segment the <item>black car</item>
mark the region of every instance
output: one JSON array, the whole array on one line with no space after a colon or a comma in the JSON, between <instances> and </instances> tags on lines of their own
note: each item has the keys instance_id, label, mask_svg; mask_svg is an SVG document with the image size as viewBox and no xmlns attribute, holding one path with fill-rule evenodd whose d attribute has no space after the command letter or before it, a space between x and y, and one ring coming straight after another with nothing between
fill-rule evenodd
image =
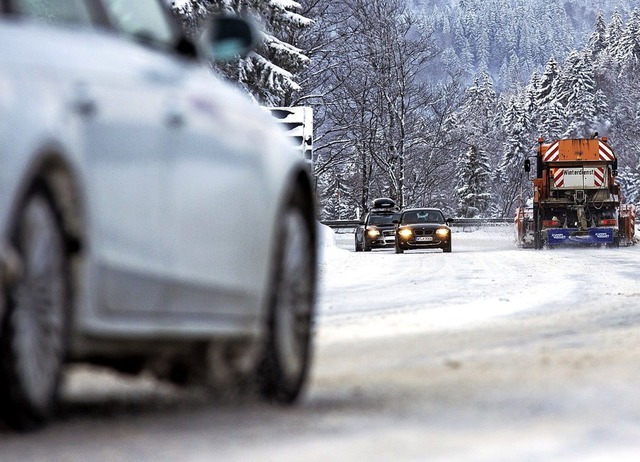
<instances>
[{"instance_id":1,"label":"black car","mask_svg":"<svg viewBox=\"0 0 640 462\"><path fill-rule=\"evenodd\" d=\"M397 221L399 217L399 212L394 201L388 198L380 198L374 200L372 209L365 215L364 219L356 229L355 234L355 251L370 251L374 248L378 248L393 247L395 242L395 227L394 220Z\"/></svg>"},{"instance_id":2,"label":"black car","mask_svg":"<svg viewBox=\"0 0 640 462\"><path fill-rule=\"evenodd\" d=\"M451 252L451 230L448 225L453 220L445 218L441 210L432 208L414 208L404 210L396 222L397 226L395 230L395 253L402 253L406 250L430 248L440 248L445 252Z\"/></svg>"}]
</instances>

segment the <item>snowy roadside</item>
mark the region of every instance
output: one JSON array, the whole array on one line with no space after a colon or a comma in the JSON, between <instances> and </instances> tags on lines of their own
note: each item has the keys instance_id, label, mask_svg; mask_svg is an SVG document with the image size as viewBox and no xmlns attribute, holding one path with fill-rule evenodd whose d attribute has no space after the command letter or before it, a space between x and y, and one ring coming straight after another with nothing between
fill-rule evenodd
<instances>
[{"instance_id":1,"label":"snowy roadside","mask_svg":"<svg viewBox=\"0 0 640 462\"><path fill-rule=\"evenodd\" d=\"M640 453L640 401L636 394L640 348L637 283L640 266L640 246L621 248L569 248L540 251L516 248L511 228L503 227L455 233L452 254L430 251L396 254L391 250L353 252L353 235L336 235L326 230L321 267L322 278L317 321L317 367L313 374L312 398L321 399L341 391L345 403L372 403L375 412L364 407L357 425L342 424L347 437L333 439L331 448L356 460L419 460L479 462L535 460L573 462L635 461ZM344 420L357 420L346 411ZM366 438L369 446L356 444Z\"/></svg>"},{"instance_id":2,"label":"snowy roadside","mask_svg":"<svg viewBox=\"0 0 640 462\"><path fill-rule=\"evenodd\" d=\"M321 334L329 334L328 327L347 326L350 332L348 338L386 336L404 333L470 328L494 319L551 305L575 289L577 281L560 277L563 268L545 268L545 261L539 261L535 252L516 248L512 228L508 226L493 227L464 231L456 228L453 237L454 246L452 254L444 254L439 250L417 251L397 256L390 248L363 253L353 253L353 234L335 234L329 227L321 226L319 325L325 329ZM537 291L540 276L555 283L546 285L544 292ZM496 253L495 261L488 257L487 253ZM331 334L340 335L335 329ZM360 313L368 313L364 319Z\"/></svg>"}]
</instances>

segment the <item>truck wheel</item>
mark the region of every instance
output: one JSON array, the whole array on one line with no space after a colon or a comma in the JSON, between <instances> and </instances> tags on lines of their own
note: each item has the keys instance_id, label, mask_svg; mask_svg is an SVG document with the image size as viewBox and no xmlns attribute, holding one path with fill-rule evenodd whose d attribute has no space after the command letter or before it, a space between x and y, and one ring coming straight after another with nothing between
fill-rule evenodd
<instances>
[{"instance_id":1,"label":"truck wheel","mask_svg":"<svg viewBox=\"0 0 640 462\"><path fill-rule=\"evenodd\" d=\"M615 237L612 243L608 244L607 243L607 247L612 248L616 248L620 247L620 241L618 237Z\"/></svg>"},{"instance_id":2,"label":"truck wheel","mask_svg":"<svg viewBox=\"0 0 640 462\"><path fill-rule=\"evenodd\" d=\"M257 369L257 381L260 393L266 400L281 403L292 403L299 395L307 376L310 359L312 320L314 311L316 284L316 247L314 229L314 218L307 213L307 208L302 195L293 193L281 219L281 230L278 234L278 242L269 305L265 343L262 356Z\"/></svg>"},{"instance_id":3,"label":"truck wheel","mask_svg":"<svg viewBox=\"0 0 640 462\"><path fill-rule=\"evenodd\" d=\"M40 183L32 189L22 204L13 234L13 245L21 261L19 274L6 287L4 297L6 312L1 324L0 343L0 409L7 424L18 430L30 430L39 427L52 417L57 397L61 371L67 347L70 296L69 275L69 264L59 219L47 188Z\"/></svg>"},{"instance_id":4,"label":"truck wheel","mask_svg":"<svg viewBox=\"0 0 640 462\"><path fill-rule=\"evenodd\" d=\"M538 250L542 249L543 245L541 233L541 224L540 214L538 208L534 206L533 210L534 232L534 243L533 247Z\"/></svg>"}]
</instances>

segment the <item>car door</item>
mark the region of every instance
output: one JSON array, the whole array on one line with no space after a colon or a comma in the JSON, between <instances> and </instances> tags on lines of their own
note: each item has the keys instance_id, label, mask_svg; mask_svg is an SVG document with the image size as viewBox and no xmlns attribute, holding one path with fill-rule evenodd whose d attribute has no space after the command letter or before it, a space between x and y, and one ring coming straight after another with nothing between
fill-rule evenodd
<instances>
[{"instance_id":1,"label":"car door","mask_svg":"<svg viewBox=\"0 0 640 462\"><path fill-rule=\"evenodd\" d=\"M235 316L255 305L256 293L265 276L264 263L271 249L270 212L274 208L265 183L263 145L269 142L251 117L252 112L258 117L267 117L225 84L213 78L208 69L194 66L188 74L172 112L181 119L181 123L167 133L167 147L171 161L170 211L168 223L176 250L177 281L169 297L169 309L173 311L216 315L225 314Z\"/></svg>"},{"instance_id":2,"label":"car door","mask_svg":"<svg viewBox=\"0 0 640 462\"><path fill-rule=\"evenodd\" d=\"M43 0L13 0L12 6L18 16L41 25L43 56L33 61L42 63L42 70L33 72L45 75L51 87L58 87L70 118L62 121L60 130L79 135L73 144L81 146L84 183L86 206L88 211L90 267L92 294L97 294L90 304L98 312L111 315L133 311L146 311L156 309L162 304L166 269L170 259L165 230L162 225L164 217L163 183L167 175L166 159L163 155L161 136L168 97L179 74L174 61L148 47L126 40L114 30L96 34L96 3L77 0L54 2ZM42 112L47 111L50 103L42 100Z\"/></svg>"},{"instance_id":3,"label":"car door","mask_svg":"<svg viewBox=\"0 0 640 462\"><path fill-rule=\"evenodd\" d=\"M162 311L169 267L172 258L166 223L166 187L169 169L162 140L163 131L167 128L166 109L175 82L179 74L174 62L162 55L133 43L127 44L105 38L104 46L108 50L100 55L109 65L87 82L79 82L74 90L78 111L85 111L89 186L92 191L90 208L93 212L95 255L99 263L97 280L103 285L101 308L111 312Z\"/></svg>"},{"instance_id":4,"label":"car door","mask_svg":"<svg viewBox=\"0 0 640 462\"><path fill-rule=\"evenodd\" d=\"M96 121L92 138L104 140L95 154L96 160L92 180L111 192L110 196L96 198L100 218L101 250L106 269L104 293L108 309L130 312L150 311L158 321L158 314L168 311L179 269L176 263L174 184L175 162L167 134L182 127L181 115L175 111L177 100L192 67L174 50L178 35L157 0L103 0L107 14L121 34L130 38L129 42L121 41L111 51L110 69L119 69L120 85L106 85L99 99L110 111L104 111L107 117Z\"/></svg>"}]
</instances>

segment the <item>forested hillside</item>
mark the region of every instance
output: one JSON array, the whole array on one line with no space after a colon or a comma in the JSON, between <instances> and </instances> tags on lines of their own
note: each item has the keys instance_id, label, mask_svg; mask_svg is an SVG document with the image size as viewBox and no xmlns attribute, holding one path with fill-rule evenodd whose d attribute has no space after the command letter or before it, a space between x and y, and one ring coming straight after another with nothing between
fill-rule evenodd
<instances>
[{"instance_id":1,"label":"forested hillside","mask_svg":"<svg viewBox=\"0 0 640 462\"><path fill-rule=\"evenodd\" d=\"M360 124L343 117L332 125L330 153L337 156L327 173L319 176L325 216L348 218L364 208L373 196L388 195L407 205L435 205L455 216L512 216L514 208L529 195L530 182L522 168L525 157L534 153L538 138L589 137L595 132L608 136L621 162L620 182L629 201L638 201L639 132L637 128L639 84L637 74L640 56L640 30L637 12L629 11L632 3L581 5L577 2L534 2L464 1L425 5L415 1L410 11L397 10L397 18L412 17L415 25L406 34L395 34L396 46L390 38L380 39L369 25L361 33L369 38L363 49L350 55L369 63L368 77L381 68L370 61L372 49L383 53L413 39L435 53L417 69L413 79L398 86L395 99L383 97L390 85L359 85L363 93L351 91L333 104L352 108L377 91L386 104L367 103L358 113ZM397 110L411 107L400 102L407 88L416 89L411 101L422 101L410 111ZM339 83L339 88L356 85L353 79ZM344 0L345 7L352 8L361 2ZM333 106L326 117L336 121ZM370 136L357 137L355 127ZM392 130L402 122L403 132ZM380 114L387 114L379 126ZM406 148L400 154L397 145Z\"/></svg>"},{"instance_id":2,"label":"forested hillside","mask_svg":"<svg viewBox=\"0 0 640 462\"><path fill-rule=\"evenodd\" d=\"M527 197L530 183L522 168L524 158L534 153L538 138L589 137L596 131L608 137L619 158L621 184L629 201L640 201L640 131L637 127L640 116L640 14L634 9L640 1L516 0L372 0L296 1L186 0L173 5L177 14L194 32L206 12L254 10L263 25L266 41L248 61L229 64L223 71L250 91L260 104L313 105L315 113L315 172L322 218L357 218L375 197L389 196L404 206L439 206L452 216L511 216L522 197Z\"/></svg>"},{"instance_id":3,"label":"forested hillside","mask_svg":"<svg viewBox=\"0 0 640 462\"><path fill-rule=\"evenodd\" d=\"M471 77L480 71L486 71L493 77L496 89L502 91L529 79L533 71L541 69L551 56L561 59L571 50L583 47L592 31L597 14L601 12L608 18L616 9L626 18L638 1L620 0L609 1L559 0L536 1L528 0L487 0L435 1L413 0L413 6L416 12L425 13L430 19L437 38L437 43L442 52L438 60L441 77L448 72L461 72Z\"/></svg>"}]
</instances>

